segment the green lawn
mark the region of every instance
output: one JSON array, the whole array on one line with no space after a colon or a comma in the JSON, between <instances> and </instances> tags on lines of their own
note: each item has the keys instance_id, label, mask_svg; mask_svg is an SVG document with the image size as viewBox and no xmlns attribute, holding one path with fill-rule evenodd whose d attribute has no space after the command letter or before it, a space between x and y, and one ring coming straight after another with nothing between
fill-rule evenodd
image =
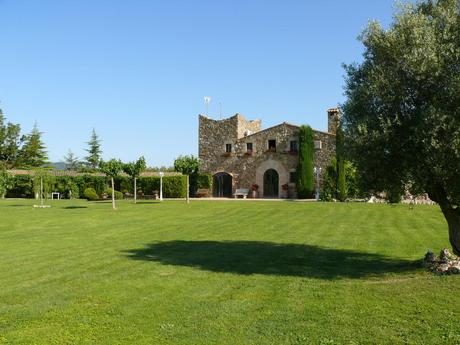
<instances>
[{"instance_id":1,"label":"green lawn","mask_svg":"<svg viewBox=\"0 0 460 345\"><path fill-rule=\"evenodd\" d=\"M408 206L279 202L222 202L196 201L188 205L178 201L139 203L119 202L119 209L112 212L110 203L89 203L85 201L53 201L51 209L33 209L33 200L1 200L0 208L0 344L311 344L460 344L460 276L439 277L424 271L417 262L429 248L436 251L448 246L446 223L437 207L417 206L411 211Z\"/></svg>"}]
</instances>

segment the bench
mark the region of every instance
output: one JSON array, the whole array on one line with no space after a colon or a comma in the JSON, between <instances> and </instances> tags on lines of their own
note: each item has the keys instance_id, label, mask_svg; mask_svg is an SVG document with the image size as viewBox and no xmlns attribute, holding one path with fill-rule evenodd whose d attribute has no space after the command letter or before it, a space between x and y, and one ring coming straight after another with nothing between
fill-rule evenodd
<instances>
[{"instance_id":1,"label":"bench","mask_svg":"<svg viewBox=\"0 0 460 345\"><path fill-rule=\"evenodd\" d=\"M249 192L249 189L236 189L235 194L234 192L234 197L237 198L238 196L242 196L245 200Z\"/></svg>"},{"instance_id":2,"label":"bench","mask_svg":"<svg viewBox=\"0 0 460 345\"><path fill-rule=\"evenodd\" d=\"M195 197L200 198L205 197L209 197L211 196L211 192L210 189L197 189L196 194L195 192Z\"/></svg>"}]
</instances>

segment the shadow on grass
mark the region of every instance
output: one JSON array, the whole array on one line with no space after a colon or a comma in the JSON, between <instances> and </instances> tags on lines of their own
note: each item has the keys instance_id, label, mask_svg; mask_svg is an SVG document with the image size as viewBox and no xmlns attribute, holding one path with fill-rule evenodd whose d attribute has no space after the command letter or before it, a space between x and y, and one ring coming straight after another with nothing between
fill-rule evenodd
<instances>
[{"instance_id":1,"label":"shadow on grass","mask_svg":"<svg viewBox=\"0 0 460 345\"><path fill-rule=\"evenodd\" d=\"M157 204L161 203L160 201L156 201L152 200L153 201L137 201L135 205L153 204ZM132 202L133 204L135 203L133 202Z\"/></svg>"},{"instance_id":2,"label":"shadow on grass","mask_svg":"<svg viewBox=\"0 0 460 345\"><path fill-rule=\"evenodd\" d=\"M301 244L288 244L253 241L169 241L150 244L143 248L124 251L125 255L134 260L142 260L156 262L167 265L175 265L192 267L208 271L233 273L245 275L257 274L308 277L322 279L357 278L382 275L386 273L398 273L416 270L419 266L418 261L410 261L391 258L377 254L364 253L348 250L333 249Z\"/></svg>"},{"instance_id":3,"label":"shadow on grass","mask_svg":"<svg viewBox=\"0 0 460 345\"><path fill-rule=\"evenodd\" d=\"M89 207L87 206L80 206L75 205L71 206L67 206L61 208L63 209L85 209Z\"/></svg>"}]
</instances>

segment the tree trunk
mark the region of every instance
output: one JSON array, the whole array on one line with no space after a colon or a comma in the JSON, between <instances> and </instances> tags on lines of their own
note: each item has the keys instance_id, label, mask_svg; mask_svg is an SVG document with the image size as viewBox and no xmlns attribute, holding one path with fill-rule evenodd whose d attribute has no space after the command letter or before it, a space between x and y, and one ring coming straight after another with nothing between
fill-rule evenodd
<instances>
[{"instance_id":1,"label":"tree trunk","mask_svg":"<svg viewBox=\"0 0 460 345\"><path fill-rule=\"evenodd\" d=\"M137 179L135 176L134 181L134 202L136 205L137 199Z\"/></svg>"},{"instance_id":2,"label":"tree trunk","mask_svg":"<svg viewBox=\"0 0 460 345\"><path fill-rule=\"evenodd\" d=\"M111 180L112 192L112 206L114 210L116 209L115 200L115 195L114 190L115 192L114 185L114 179L112 176Z\"/></svg>"},{"instance_id":3,"label":"tree trunk","mask_svg":"<svg viewBox=\"0 0 460 345\"><path fill-rule=\"evenodd\" d=\"M189 200L189 176L187 173L186 177L187 175L186 181L187 181L186 186L187 190L186 188L186 199L187 205L190 201Z\"/></svg>"},{"instance_id":4,"label":"tree trunk","mask_svg":"<svg viewBox=\"0 0 460 345\"><path fill-rule=\"evenodd\" d=\"M430 199L438 203L445 218L448 224L449 240L453 251L456 255L460 256L460 208L458 205L455 209L451 203L444 188L440 184L435 184L430 187L432 188L427 188L428 195Z\"/></svg>"},{"instance_id":5,"label":"tree trunk","mask_svg":"<svg viewBox=\"0 0 460 345\"><path fill-rule=\"evenodd\" d=\"M450 243L453 251L456 255L460 256L460 216L459 209L454 209L451 205L441 204L440 203L441 209L448 224L449 238Z\"/></svg>"}]
</instances>

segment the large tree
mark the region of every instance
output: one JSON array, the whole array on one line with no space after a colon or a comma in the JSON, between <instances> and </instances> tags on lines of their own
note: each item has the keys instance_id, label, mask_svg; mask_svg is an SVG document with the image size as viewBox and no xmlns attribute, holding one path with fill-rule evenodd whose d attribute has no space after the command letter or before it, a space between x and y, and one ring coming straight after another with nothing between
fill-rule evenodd
<instances>
[{"instance_id":1,"label":"large tree","mask_svg":"<svg viewBox=\"0 0 460 345\"><path fill-rule=\"evenodd\" d=\"M94 128L93 128L90 140L87 142L88 146L87 153L88 151L88 156L85 157L86 162L85 162L87 167L93 169L97 169L99 163L101 159L102 150L101 147L101 142Z\"/></svg>"},{"instance_id":2,"label":"large tree","mask_svg":"<svg viewBox=\"0 0 460 345\"><path fill-rule=\"evenodd\" d=\"M460 256L460 36L460 0L428 0L400 7L392 24L386 31L376 22L371 22L361 36L365 49L363 63L346 66L346 92L347 100L343 106L345 131L350 153L362 175L377 190L400 191L407 187L414 193L426 192L432 200L438 203L447 221L450 241L454 252Z\"/></svg>"},{"instance_id":3,"label":"large tree","mask_svg":"<svg viewBox=\"0 0 460 345\"><path fill-rule=\"evenodd\" d=\"M136 162L131 162L124 164L123 169L124 172L132 178L134 186L134 203L138 202L137 201L137 178L139 178L142 172L146 169L146 164L145 159L142 155Z\"/></svg>"},{"instance_id":4,"label":"large tree","mask_svg":"<svg viewBox=\"0 0 460 345\"><path fill-rule=\"evenodd\" d=\"M7 168L11 168L16 167L17 163L20 145L20 125L8 122L7 124L5 118L1 109L0 110L0 162Z\"/></svg>"},{"instance_id":5,"label":"large tree","mask_svg":"<svg viewBox=\"0 0 460 345\"><path fill-rule=\"evenodd\" d=\"M302 125L299 129L299 160L297 170L297 193L299 198L302 199L311 198L314 192L314 142L313 131L311 127Z\"/></svg>"},{"instance_id":6,"label":"large tree","mask_svg":"<svg viewBox=\"0 0 460 345\"><path fill-rule=\"evenodd\" d=\"M199 162L197 158L192 155L188 156L186 155L184 156L179 156L174 162L174 167L176 171L180 172L185 175L187 179L186 194L186 202L189 203L190 187L190 175L198 173L199 167Z\"/></svg>"},{"instance_id":7,"label":"large tree","mask_svg":"<svg viewBox=\"0 0 460 345\"><path fill-rule=\"evenodd\" d=\"M39 131L36 122L30 134L25 135L21 138L22 146L19 151L18 156L18 161L20 166L27 168L41 167L48 162L48 158L47 154L46 147L42 140L42 132Z\"/></svg>"}]
</instances>

